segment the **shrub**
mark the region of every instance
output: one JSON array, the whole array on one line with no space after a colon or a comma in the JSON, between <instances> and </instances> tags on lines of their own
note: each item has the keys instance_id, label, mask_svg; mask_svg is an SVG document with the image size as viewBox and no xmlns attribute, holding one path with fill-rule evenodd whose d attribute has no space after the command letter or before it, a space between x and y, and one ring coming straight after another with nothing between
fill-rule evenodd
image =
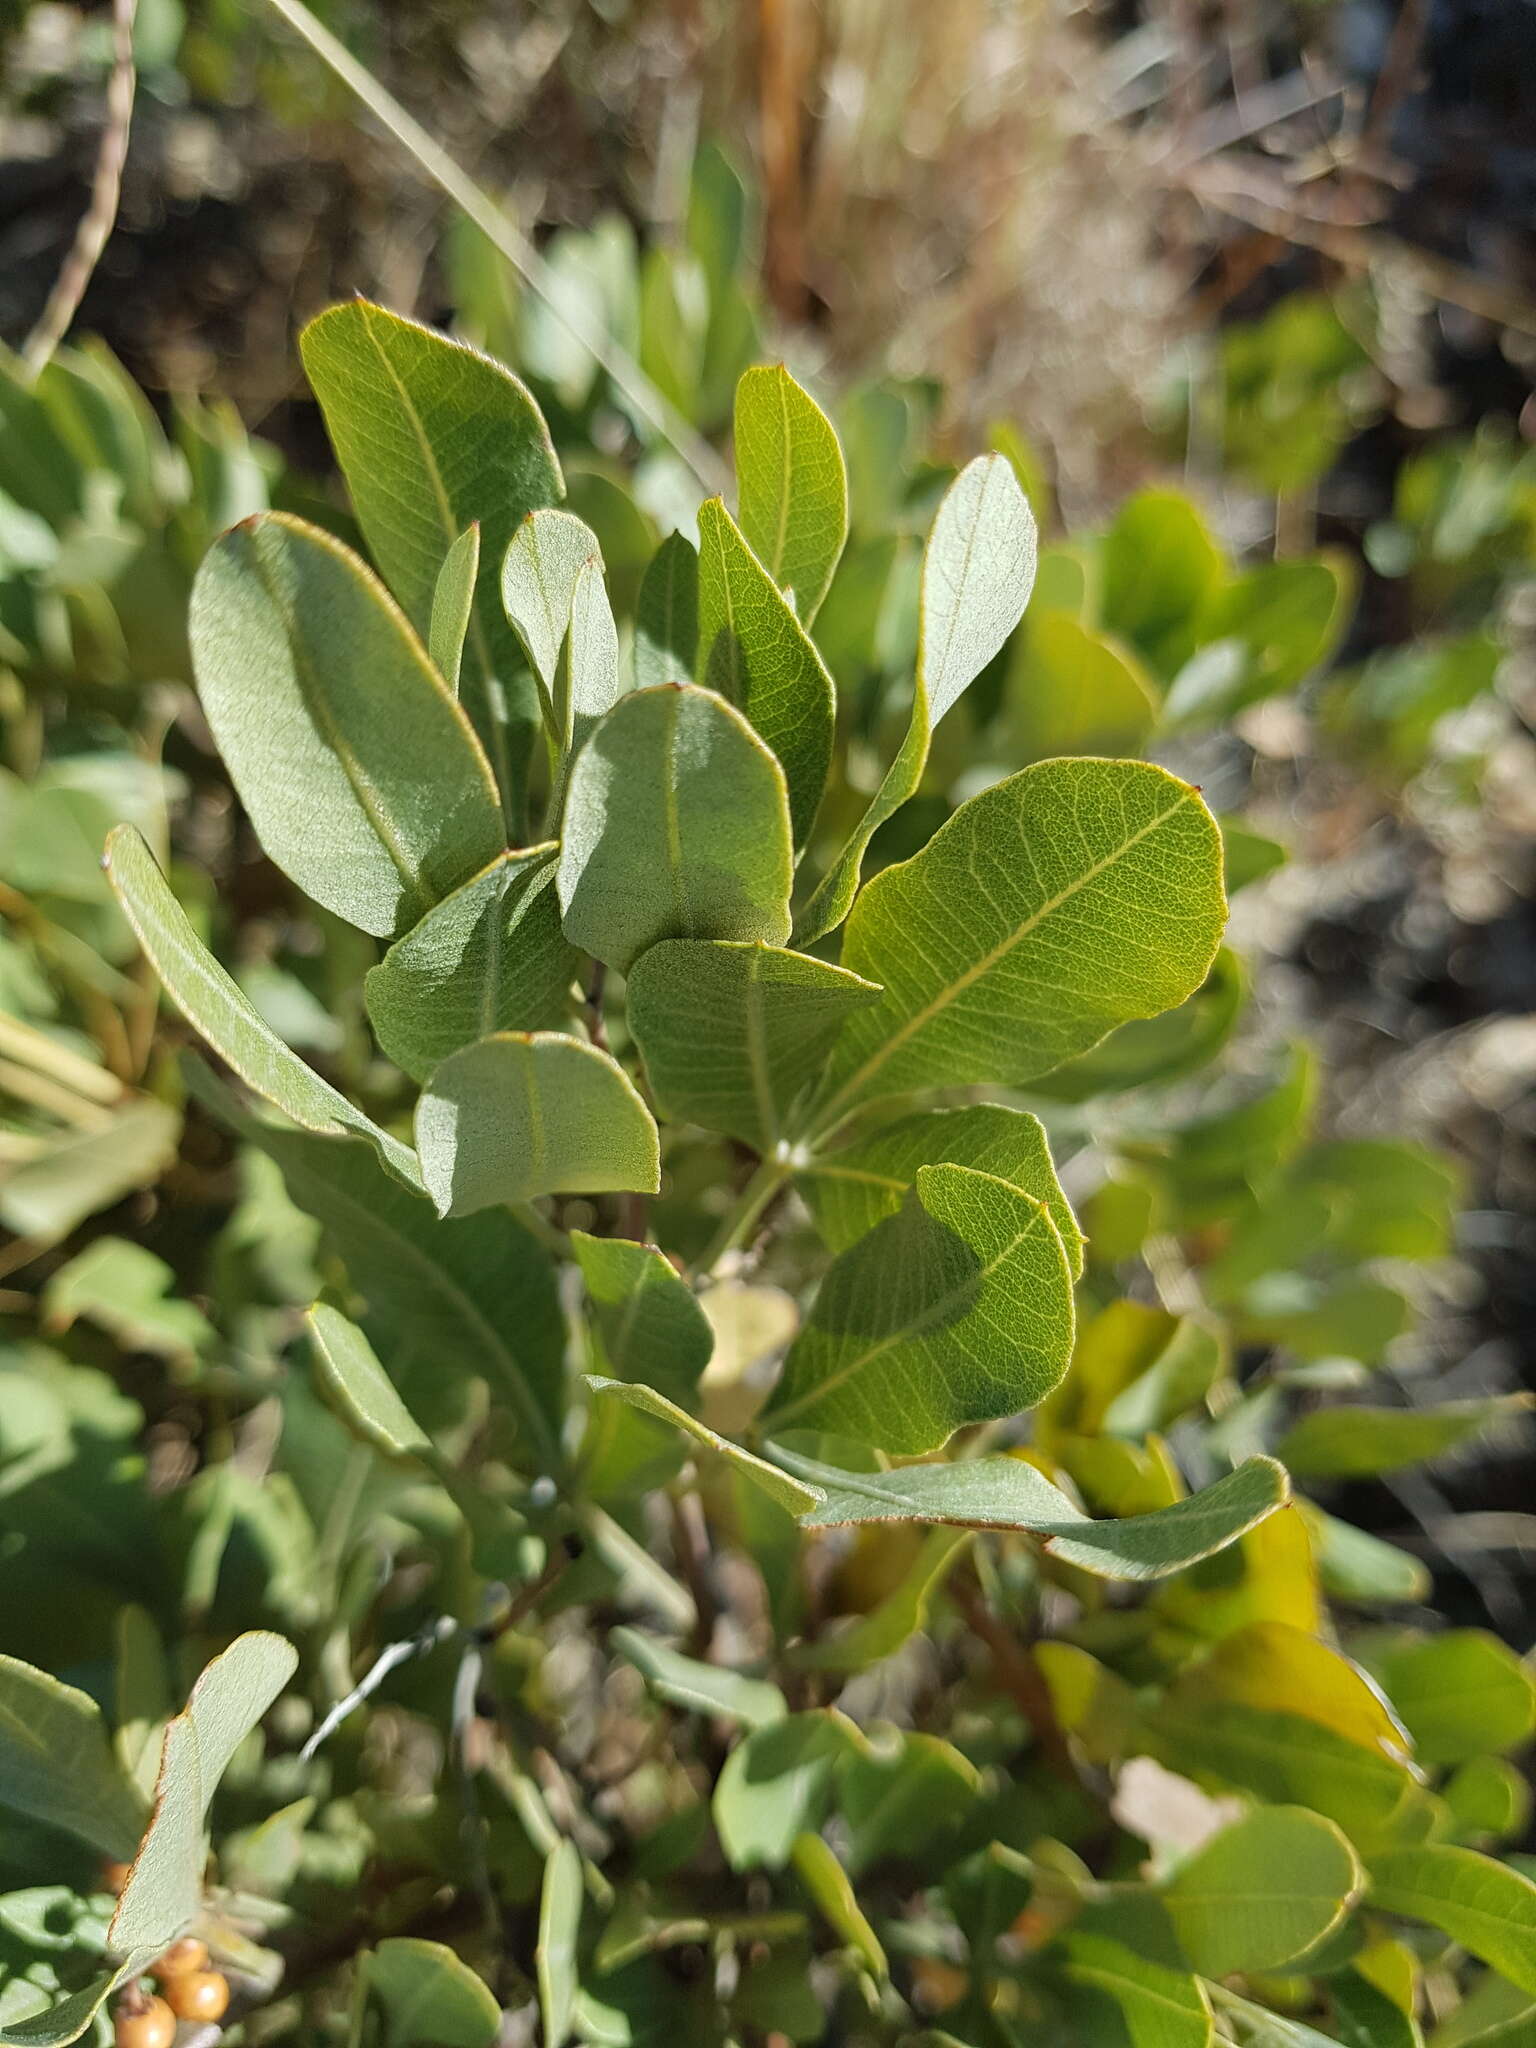
<instances>
[{"instance_id":1,"label":"shrub","mask_svg":"<svg viewBox=\"0 0 1536 2048\"><path fill-rule=\"evenodd\" d=\"M292 1048L316 1022L289 999L287 1036L208 950L204 909L127 822L107 839L106 878L166 996L208 1051L153 1070L143 1102L232 1132L243 1178L205 1313L144 1246L98 1237L49 1277L44 1322L117 1336L200 1402L198 1472L142 1476L137 1407L89 1360L24 1351L9 1363L1 1474L37 1663L0 1659L0 1798L17 1818L5 1850L0 2040L48 2048L117 2021L125 2043L163 2038L163 2012L213 2020L229 1978L242 2035L492 2047L509 2011L548 2042L837 2041L1411 2044L1421 2010L1453 2015L1446 2040L1520 2041L1536 2021L1536 1887L1497 1847L1524 1825L1524 1786L1508 1762L1536 1713L1526 1668L1491 1636L1405 1624L1428 1590L1418 1562L1292 1491L1420 1460L1496 1422L1496 1401L1410 1410L1318 1398L1365 1377L1409 1313L1388 1273L1447 1249L1456 1177L1422 1148L1315 1139L1309 1055L1291 1048L1263 1087L1171 1090L1215 1061L1243 1004L1242 970L1219 946L1233 889L1280 855L1137 752L1302 680L1343 630L1346 578L1327 557L1235 573L1185 500L1146 492L1101 536L1044 552L1011 453L996 449L949 476L899 455L855 523L835 429L784 369L749 369L735 393L738 499L663 540L616 618L599 534L561 504L563 471L530 391L491 360L359 301L313 323L303 348L371 558L293 511L256 510L208 547L190 593L190 652L204 718L267 859L316 906L334 1086ZM51 1243L120 1188L39 1218ZM901 717L884 742L906 635L914 656Z\"/></svg>"}]
</instances>

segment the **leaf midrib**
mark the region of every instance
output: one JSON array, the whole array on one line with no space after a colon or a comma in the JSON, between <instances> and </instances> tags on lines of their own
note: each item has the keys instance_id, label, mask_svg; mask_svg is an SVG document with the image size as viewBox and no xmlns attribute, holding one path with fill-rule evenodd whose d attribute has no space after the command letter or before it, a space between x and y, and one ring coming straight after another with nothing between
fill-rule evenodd
<instances>
[{"instance_id":1,"label":"leaf midrib","mask_svg":"<svg viewBox=\"0 0 1536 2048\"><path fill-rule=\"evenodd\" d=\"M998 964L1042 924L1175 815L1193 796L1187 790L1163 811L1074 878L1068 886L1043 903L997 945L950 982L928 1003L903 1022L840 1087L825 1106L826 1121L818 1127L815 1137L825 1136L834 1126L834 1114L851 1095L856 1095L868 1080L917 1032Z\"/></svg>"},{"instance_id":2,"label":"leaf midrib","mask_svg":"<svg viewBox=\"0 0 1536 2048\"><path fill-rule=\"evenodd\" d=\"M787 1418L836 1390L898 1346L915 1341L944 1319L954 1304L968 1294L979 1293L989 1279L1048 1218L1044 1204L1035 1204L1028 1222L991 1259L965 1275L904 1326L818 1381L815 1386L784 1406L774 1408L763 1420L781 1428ZM814 1311L806 1332L814 1328ZM1020 1193L1020 1201L1032 1200Z\"/></svg>"}]
</instances>

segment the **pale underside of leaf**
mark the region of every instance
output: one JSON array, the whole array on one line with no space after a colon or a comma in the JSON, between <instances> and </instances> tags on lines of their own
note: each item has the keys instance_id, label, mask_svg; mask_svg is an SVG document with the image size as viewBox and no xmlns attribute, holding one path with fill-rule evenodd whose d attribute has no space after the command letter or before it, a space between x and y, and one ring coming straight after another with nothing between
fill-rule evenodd
<instances>
[{"instance_id":1,"label":"pale underside of leaf","mask_svg":"<svg viewBox=\"0 0 1536 2048\"><path fill-rule=\"evenodd\" d=\"M1087 1515L1027 1461L1007 1456L949 1463L908 1465L880 1474L845 1473L774 1445L771 1454L799 1476L822 1488L827 1498L800 1518L806 1527L903 1520L1022 1532L1037 1536L1052 1555L1101 1576L1134 1579L1162 1577L1227 1546L1286 1503L1290 1493L1283 1469L1267 1457L1252 1458L1196 1495L1148 1514L1098 1522Z\"/></svg>"}]
</instances>

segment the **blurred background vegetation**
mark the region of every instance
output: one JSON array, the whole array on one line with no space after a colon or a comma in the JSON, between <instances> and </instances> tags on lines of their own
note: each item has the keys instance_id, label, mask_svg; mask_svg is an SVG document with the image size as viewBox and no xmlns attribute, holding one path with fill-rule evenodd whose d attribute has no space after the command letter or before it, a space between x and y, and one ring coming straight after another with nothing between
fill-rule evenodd
<instances>
[{"instance_id":1,"label":"blurred background vegetation","mask_svg":"<svg viewBox=\"0 0 1536 2048\"><path fill-rule=\"evenodd\" d=\"M1181 1131L1213 1104L1252 1101L1277 1175L1306 1137L1417 1139L1444 1150L1464 1181L1456 1255L1368 1282L1294 1258L1301 1293L1248 1306L1237 1330L1250 1366L1287 1345L1315 1370L1380 1371L1402 1405L1536 1390L1536 675L1536 8L1521 0L498 0L328 1L315 12L539 246L565 305L621 343L694 430L722 448L739 367L781 356L836 410L855 479L854 542L824 614L822 641L874 761L909 659L914 551L946 464L989 442L1014 456L1055 549L1035 611L1075 623L1023 633L936 747L928 794L876 851L889 859L1004 762L1052 751L1152 744L1233 814L1255 879L1234 907L1249 1003L1214 988L1199 1041L1127 1074L1164 1085L1143 1158L1121 1162L1089 1225L1109 1248L1177 1182ZM357 998L367 941L305 915L244 830L189 693L179 621L191 572L213 533L267 500L348 528L294 340L307 317L354 290L482 342L528 377L551 420L579 512L599 531L617 591L700 498L697 482L562 326L264 0L140 0L132 33L139 85L117 221L63 351L35 387L11 364L0 392L0 910L0 1305L15 1333L102 1355L148 1411L151 1483L164 1494L200 1473L272 1568L287 1497L255 1494L245 1369L266 1306L303 1300L314 1236L264 1168L180 1104L149 981L95 867L105 826L129 815L177 856L176 884L273 1027L357 1092L383 1089ZM109 8L12 0L0 12L0 337L22 350L63 266L96 169L114 50ZM1432 1472L1371 1474L1348 1490L1347 1511L1424 1559L1443 1610L1528 1642L1536 1617L1529 1430L1516 1419ZM1123 586L1089 602L1081 537L1107 525L1125 551L1154 512L1171 612ZM1107 730L1035 731L1028 675L1049 662L1099 663ZM67 1661L69 1626L42 1610L9 1650ZM107 1470L127 1426L104 1391L85 1427ZM838 669L875 618L882 652L874 669ZM1205 1183L1213 1256L1234 1225Z\"/></svg>"}]
</instances>

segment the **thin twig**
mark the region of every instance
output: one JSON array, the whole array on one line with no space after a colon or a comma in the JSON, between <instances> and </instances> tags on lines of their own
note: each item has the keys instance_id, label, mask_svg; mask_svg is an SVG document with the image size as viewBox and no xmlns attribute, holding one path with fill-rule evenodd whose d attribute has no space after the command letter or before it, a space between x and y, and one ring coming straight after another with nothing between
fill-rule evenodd
<instances>
[{"instance_id":1,"label":"thin twig","mask_svg":"<svg viewBox=\"0 0 1536 2048\"><path fill-rule=\"evenodd\" d=\"M1078 1773L1065 1735L1056 1716L1048 1686L1032 1654L990 1612L974 1584L963 1573L950 1583L949 1592L967 1626L991 1653L995 1674L1002 1689L1011 1695L1026 1716L1043 1757L1057 1773L1076 1782Z\"/></svg>"},{"instance_id":2,"label":"thin twig","mask_svg":"<svg viewBox=\"0 0 1536 2048\"><path fill-rule=\"evenodd\" d=\"M1173 182L1183 184L1195 197L1219 211L1292 244L1316 250L1349 269L1365 269L1381 259L1395 263L1431 296L1501 326L1536 336L1536 305L1530 298L1378 228L1329 221L1300 211L1288 191L1270 176L1226 155L1176 174Z\"/></svg>"},{"instance_id":3,"label":"thin twig","mask_svg":"<svg viewBox=\"0 0 1536 2048\"><path fill-rule=\"evenodd\" d=\"M377 1690L391 1671L404 1663L426 1654L456 1633L459 1626L451 1617L441 1616L412 1636L387 1645L353 1689L331 1707L299 1751L300 1761L308 1761L342 1722Z\"/></svg>"},{"instance_id":4,"label":"thin twig","mask_svg":"<svg viewBox=\"0 0 1536 2048\"><path fill-rule=\"evenodd\" d=\"M269 0L269 4L295 30L509 263L546 306L552 317L589 353L633 407L677 451L706 493L721 493L730 487L730 472L706 440L677 411L628 352L568 302L557 275L531 241L385 87L366 70L301 0Z\"/></svg>"},{"instance_id":5,"label":"thin twig","mask_svg":"<svg viewBox=\"0 0 1536 2048\"><path fill-rule=\"evenodd\" d=\"M23 362L34 379L44 369L72 323L117 218L135 94L136 75L133 42L137 0L114 0L113 62L105 96L105 117L88 204L77 228L74 240L36 325L23 346Z\"/></svg>"}]
</instances>

